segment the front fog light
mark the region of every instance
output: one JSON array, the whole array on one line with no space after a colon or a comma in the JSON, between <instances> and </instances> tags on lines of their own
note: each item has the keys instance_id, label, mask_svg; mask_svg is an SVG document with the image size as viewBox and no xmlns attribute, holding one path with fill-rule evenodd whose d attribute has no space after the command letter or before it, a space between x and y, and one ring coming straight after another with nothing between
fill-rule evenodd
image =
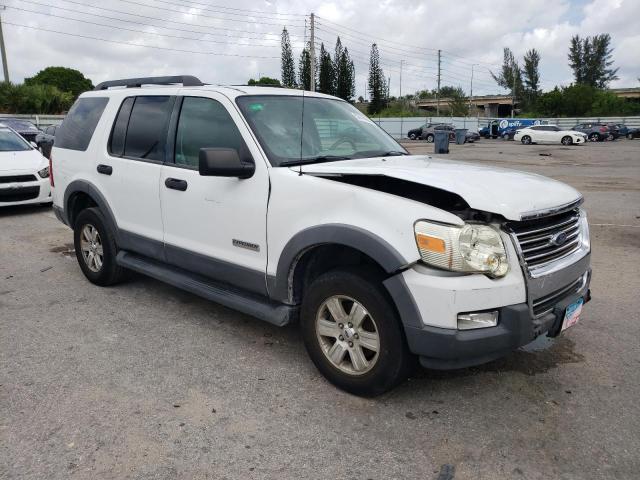
<instances>
[{"instance_id":1,"label":"front fog light","mask_svg":"<svg viewBox=\"0 0 640 480\"><path fill-rule=\"evenodd\" d=\"M498 311L493 311L491 312L466 313L458 314L457 319L457 328L460 330L464 330L484 328L497 326L498 316Z\"/></svg>"},{"instance_id":2,"label":"front fog light","mask_svg":"<svg viewBox=\"0 0 640 480\"><path fill-rule=\"evenodd\" d=\"M49 176L49 168L48 166L44 168L37 172L40 177L43 178L48 178Z\"/></svg>"}]
</instances>

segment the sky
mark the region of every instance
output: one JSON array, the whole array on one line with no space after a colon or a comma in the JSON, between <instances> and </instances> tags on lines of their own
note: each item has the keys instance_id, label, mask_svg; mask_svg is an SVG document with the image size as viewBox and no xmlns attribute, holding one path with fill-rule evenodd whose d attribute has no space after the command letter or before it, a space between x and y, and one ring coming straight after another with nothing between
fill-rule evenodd
<instances>
[{"instance_id":1,"label":"sky","mask_svg":"<svg viewBox=\"0 0 640 480\"><path fill-rule=\"evenodd\" d=\"M437 86L438 53L441 49L441 85L460 86L469 94L473 72L473 95L504 93L493 81L489 72L499 70L504 47L509 47L520 60L527 50L535 47L541 54L541 83L544 90L572 83L572 73L567 63L568 44L573 35L611 34L619 80L612 82L611 87L640 87L640 0L494 0L490 1L404 0L346 0L331 2L309 0L287 1L243 0L2 0L6 8L1 14L11 82L19 82L48 66L64 66L78 69L95 83L111 79L163 75L191 74L207 83L239 85L259 76L280 77L280 33L285 26L290 34L296 64L304 43L310 39L310 13L315 15L315 38L318 51L321 42L332 54L338 34L351 54L356 70L356 96L366 96L369 53L373 42L378 44L382 67L390 83L391 96Z\"/></svg>"}]
</instances>

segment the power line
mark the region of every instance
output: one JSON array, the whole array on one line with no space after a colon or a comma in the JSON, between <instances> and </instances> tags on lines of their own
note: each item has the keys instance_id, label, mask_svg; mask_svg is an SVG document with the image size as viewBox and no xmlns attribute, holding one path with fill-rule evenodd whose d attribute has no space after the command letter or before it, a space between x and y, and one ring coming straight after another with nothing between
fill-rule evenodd
<instances>
[{"instance_id":1,"label":"power line","mask_svg":"<svg viewBox=\"0 0 640 480\"><path fill-rule=\"evenodd\" d=\"M156 2L174 5L177 3L181 5L186 3L185 7L190 8L196 8L207 11L215 11L214 8L221 9L243 12L245 14L249 13L271 15L303 17L307 16L306 14L286 13L273 12L238 8L224 6L220 5L210 4L205 4L197 2L181 2L162 0L151 0ZM193 5L198 5L197 7Z\"/></svg>"},{"instance_id":2,"label":"power line","mask_svg":"<svg viewBox=\"0 0 640 480\"><path fill-rule=\"evenodd\" d=\"M190 50L156 46L120 41L91 36L59 31L45 28L9 22L4 22L4 24L52 33L88 39L110 43L131 46L147 48L185 53L216 56L235 57L257 59L279 59L281 56L266 56L244 55L219 52L211 52Z\"/></svg>"},{"instance_id":3,"label":"power line","mask_svg":"<svg viewBox=\"0 0 640 480\"><path fill-rule=\"evenodd\" d=\"M168 12L184 14L184 11L151 5L139 2L132 0L119 0L119 1L130 4L154 9L168 11ZM223 18L205 14L198 14L197 16L232 22L245 23L253 23L246 20L241 20L229 18ZM261 25L282 26L282 23L277 23L261 22ZM226 15L240 15L236 14L229 13Z\"/></svg>"},{"instance_id":4,"label":"power line","mask_svg":"<svg viewBox=\"0 0 640 480\"><path fill-rule=\"evenodd\" d=\"M94 5L90 5L85 3L73 0L61 0L67 3L78 5L84 7L94 8L95 9L115 13L164 22L169 22L175 24L208 29L214 28L227 31L244 33L248 33L247 30L233 29L211 25L198 24L194 23L184 22L157 17L132 13L120 10L107 8ZM28 3L39 3L29 0L18 0ZM161 28L175 29L173 27L169 27L155 26ZM47 5L53 8L63 8L58 6ZM128 21L124 19L115 19L121 21ZM293 26L293 28L301 28L303 27ZM205 34L208 32L200 32L199 33Z\"/></svg>"},{"instance_id":5,"label":"power line","mask_svg":"<svg viewBox=\"0 0 640 480\"><path fill-rule=\"evenodd\" d=\"M57 18L74 21L86 24L104 27L108 28L161 37L189 40L200 42L230 45L228 41L202 39L200 38L186 37L177 35L165 34L154 32L142 31L131 28L127 28L122 26L112 25L90 21L85 19L80 19L68 17L51 13L37 11L11 6L7 6L7 8L20 11ZM239 43L234 46L247 47L280 48L280 45L251 45ZM226 36L229 38L240 40L246 40L253 39L250 37L240 37ZM271 40L267 39L262 39L260 40L272 41L276 41L275 39ZM143 25L153 26L146 24L140 24ZM200 32L192 32L195 33L202 33Z\"/></svg>"}]
</instances>

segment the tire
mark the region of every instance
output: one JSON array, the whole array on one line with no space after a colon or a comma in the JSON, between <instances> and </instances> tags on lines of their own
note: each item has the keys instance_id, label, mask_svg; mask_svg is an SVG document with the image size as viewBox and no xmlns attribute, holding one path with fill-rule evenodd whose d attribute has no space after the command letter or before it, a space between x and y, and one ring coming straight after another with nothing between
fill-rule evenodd
<instances>
[{"instance_id":1,"label":"tire","mask_svg":"<svg viewBox=\"0 0 640 480\"><path fill-rule=\"evenodd\" d=\"M594 142L600 141L600 136L598 133L594 132L590 134L589 135L588 137L589 141Z\"/></svg>"},{"instance_id":2,"label":"tire","mask_svg":"<svg viewBox=\"0 0 640 480\"><path fill-rule=\"evenodd\" d=\"M124 270L116 262L117 249L113 233L109 229L102 213L98 208L91 208L80 211L74 225L74 245L77 259L81 269L88 280L97 285L106 286L116 284L122 279Z\"/></svg>"},{"instance_id":3,"label":"tire","mask_svg":"<svg viewBox=\"0 0 640 480\"><path fill-rule=\"evenodd\" d=\"M562 144L568 146L568 145L572 145L573 141L571 137L570 136L566 136L562 138L561 141Z\"/></svg>"},{"instance_id":4,"label":"tire","mask_svg":"<svg viewBox=\"0 0 640 480\"><path fill-rule=\"evenodd\" d=\"M531 138L530 136L526 135L521 138L521 143L525 145L528 145L532 143Z\"/></svg>"},{"instance_id":5,"label":"tire","mask_svg":"<svg viewBox=\"0 0 640 480\"><path fill-rule=\"evenodd\" d=\"M415 140L416 139L416 135L413 133L409 135L409 139L411 140Z\"/></svg>"},{"instance_id":6,"label":"tire","mask_svg":"<svg viewBox=\"0 0 640 480\"><path fill-rule=\"evenodd\" d=\"M629 133L628 135L627 133L627 139L632 140L633 140L633 134Z\"/></svg>"},{"instance_id":7,"label":"tire","mask_svg":"<svg viewBox=\"0 0 640 480\"><path fill-rule=\"evenodd\" d=\"M389 297L376 273L365 269L351 268L330 271L315 279L305 292L301 309L301 329L306 349L316 367L334 385L352 394L369 397L381 394L391 389L407 378L415 359L409 352L399 318ZM355 321L350 325L349 320L356 311L364 312L360 325ZM343 315L333 315L329 309L330 304L333 312L341 312ZM372 347L377 345L377 351L367 348L364 344ZM365 310L356 309L357 304ZM336 358L330 361L332 353Z\"/></svg>"},{"instance_id":8,"label":"tire","mask_svg":"<svg viewBox=\"0 0 640 480\"><path fill-rule=\"evenodd\" d=\"M432 134L428 134L426 137L427 144L428 143L433 143L434 141L434 135Z\"/></svg>"},{"instance_id":9,"label":"tire","mask_svg":"<svg viewBox=\"0 0 640 480\"><path fill-rule=\"evenodd\" d=\"M609 134L606 139L608 141L614 141L615 139L614 135L610 134Z\"/></svg>"}]
</instances>

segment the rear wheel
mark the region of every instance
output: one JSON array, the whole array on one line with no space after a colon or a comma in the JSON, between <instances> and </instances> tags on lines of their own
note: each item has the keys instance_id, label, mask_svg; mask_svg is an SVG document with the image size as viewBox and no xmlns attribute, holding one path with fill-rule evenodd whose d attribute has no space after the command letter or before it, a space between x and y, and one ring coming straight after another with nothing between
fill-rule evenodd
<instances>
[{"instance_id":1,"label":"rear wheel","mask_svg":"<svg viewBox=\"0 0 640 480\"><path fill-rule=\"evenodd\" d=\"M117 249L113 233L109 229L102 213L98 208L89 208L80 212L75 222L74 229L74 245L77 259L81 269L88 280L97 285L105 286L114 284L121 280L123 273L123 269L116 262Z\"/></svg>"},{"instance_id":2,"label":"rear wheel","mask_svg":"<svg viewBox=\"0 0 640 480\"><path fill-rule=\"evenodd\" d=\"M427 144L428 143L433 143L434 139L434 135L432 134L428 134L426 137Z\"/></svg>"},{"instance_id":3,"label":"rear wheel","mask_svg":"<svg viewBox=\"0 0 640 480\"><path fill-rule=\"evenodd\" d=\"M596 132L594 132L590 134L589 137L588 137L591 142L596 142L600 140L600 135Z\"/></svg>"},{"instance_id":4,"label":"rear wheel","mask_svg":"<svg viewBox=\"0 0 640 480\"><path fill-rule=\"evenodd\" d=\"M414 133L410 133L412 134L409 134L409 139L414 140L416 139L416 135Z\"/></svg>"},{"instance_id":5,"label":"rear wheel","mask_svg":"<svg viewBox=\"0 0 640 480\"><path fill-rule=\"evenodd\" d=\"M356 395L373 396L378 395L392 388L405 379L413 362L405 341L399 318L380 281L373 280L377 275L361 269L333 270L320 276L309 287L302 302L301 327L306 348L314 364L329 381L340 388Z\"/></svg>"},{"instance_id":6,"label":"rear wheel","mask_svg":"<svg viewBox=\"0 0 640 480\"><path fill-rule=\"evenodd\" d=\"M532 142L531 137L527 135L526 135L522 137L521 142L522 144L527 145L531 144Z\"/></svg>"},{"instance_id":7,"label":"rear wheel","mask_svg":"<svg viewBox=\"0 0 640 480\"><path fill-rule=\"evenodd\" d=\"M573 142L572 138L570 136L566 136L562 138L561 143L564 145L571 145Z\"/></svg>"}]
</instances>

